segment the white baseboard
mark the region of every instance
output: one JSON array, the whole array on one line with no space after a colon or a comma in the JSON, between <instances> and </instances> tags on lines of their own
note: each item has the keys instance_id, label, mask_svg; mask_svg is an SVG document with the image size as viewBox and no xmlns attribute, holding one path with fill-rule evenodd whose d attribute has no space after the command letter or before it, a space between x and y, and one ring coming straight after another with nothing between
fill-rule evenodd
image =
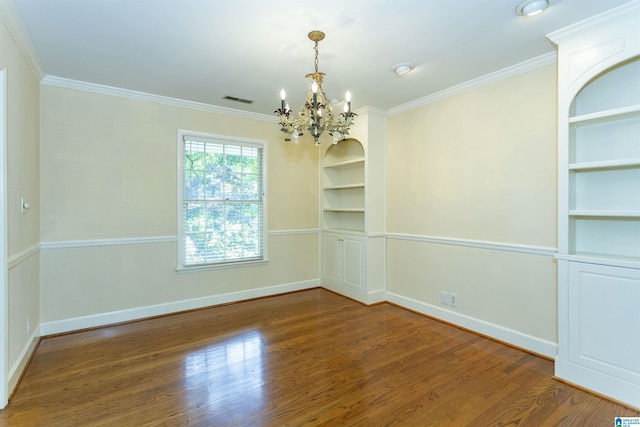
<instances>
[{"instance_id":1,"label":"white baseboard","mask_svg":"<svg viewBox=\"0 0 640 427\"><path fill-rule=\"evenodd\" d=\"M559 379L608 397L634 408L640 408L640 385L636 383L588 368L557 356L555 360L555 376Z\"/></svg>"},{"instance_id":2,"label":"white baseboard","mask_svg":"<svg viewBox=\"0 0 640 427\"><path fill-rule=\"evenodd\" d=\"M555 358L557 354L557 344L552 342L535 337L507 328L448 310L407 297L390 292L386 292L386 300L397 305L441 320L492 338L510 345L550 358Z\"/></svg>"},{"instance_id":3,"label":"white baseboard","mask_svg":"<svg viewBox=\"0 0 640 427\"><path fill-rule=\"evenodd\" d=\"M201 308L233 302L245 300L318 287L320 283L318 279L271 286L192 299L179 301L156 305L116 311L55 321L45 322L40 325L41 336L63 333L141 319L145 318Z\"/></svg>"},{"instance_id":4,"label":"white baseboard","mask_svg":"<svg viewBox=\"0 0 640 427\"><path fill-rule=\"evenodd\" d=\"M8 383L7 387L9 396L11 395L17 386L22 375L27 366L29 361L36 349L41 335L41 331L40 327L36 327L33 331L17 360L10 369L8 375Z\"/></svg>"}]
</instances>

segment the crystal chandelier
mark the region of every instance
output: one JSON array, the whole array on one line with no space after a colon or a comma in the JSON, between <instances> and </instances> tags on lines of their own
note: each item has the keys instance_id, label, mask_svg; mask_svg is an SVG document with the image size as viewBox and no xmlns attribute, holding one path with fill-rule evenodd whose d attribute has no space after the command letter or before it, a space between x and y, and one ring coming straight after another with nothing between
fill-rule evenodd
<instances>
[{"instance_id":1,"label":"crystal chandelier","mask_svg":"<svg viewBox=\"0 0 640 427\"><path fill-rule=\"evenodd\" d=\"M323 132L328 132L334 144L341 140L346 139L354 118L357 114L351 112L351 94L347 91L345 99L344 111L336 117L322 86L323 79L325 74L318 71L318 43L326 37L323 32L315 30L308 33L308 38L314 42L315 58L315 72L305 76L312 79L312 84L305 103L295 117L286 102L286 94L283 88L281 92L281 107L273 112L278 115L280 128L285 134L285 141L289 142L292 138L296 143L305 130L312 136L316 145L320 144L319 139Z\"/></svg>"}]
</instances>

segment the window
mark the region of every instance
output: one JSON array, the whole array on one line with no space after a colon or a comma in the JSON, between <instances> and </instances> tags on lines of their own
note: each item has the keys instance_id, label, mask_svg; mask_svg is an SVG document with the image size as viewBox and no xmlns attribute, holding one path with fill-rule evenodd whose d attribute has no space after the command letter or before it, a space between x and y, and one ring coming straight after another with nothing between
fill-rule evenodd
<instances>
[{"instance_id":1,"label":"window","mask_svg":"<svg viewBox=\"0 0 640 427\"><path fill-rule=\"evenodd\" d=\"M212 135L206 135L180 131L179 136L179 208L179 268L201 267L234 263L261 261L265 259L265 219L266 215L265 196L265 142Z\"/></svg>"}]
</instances>

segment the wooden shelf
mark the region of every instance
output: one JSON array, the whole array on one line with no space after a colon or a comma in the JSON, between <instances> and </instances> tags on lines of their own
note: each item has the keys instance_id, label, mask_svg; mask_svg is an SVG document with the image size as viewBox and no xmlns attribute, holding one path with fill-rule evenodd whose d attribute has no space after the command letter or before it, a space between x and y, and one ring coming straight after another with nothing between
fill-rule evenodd
<instances>
[{"instance_id":1,"label":"wooden shelf","mask_svg":"<svg viewBox=\"0 0 640 427\"><path fill-rule=\"evenodd\" d=\"M327 165L324 166L325 169L338 168L344 167L355 166L364 165L365 159L363 158L358 158L354 159L351 159L338 162Z\"/></svg>"},{"instance_id":2,"label":"wooden shelf","mask_svg":"<svg viewBox=\"0 0 640 427\"><path fill-rule=\"evenodd\" d=\"M576 116L569 118L569 123L576 126L589 125L615 120L620 120L640 116L640 104L601 111L593 113Z\"/></svg>"},{"instance_id":3,"label":"wooden shelf","mask_svg":"<svg viewBox=\"0 0 640 427\"><path fill-rule=\"evenodd\" d=\"M597 217L608 218L606 217L615 218L636 218L640 219L640 210L590 210L581 209L577 210L569 210L569 216L574 217Z\"/></svg>"},{"instance_id":4,"label":"wooden shelf","mask_svg":"<svg viewBox=\"0 0 640 427\"><path fill-rule=\"evenodd\" d=\"M366 209L362 208L323 208L323 211L328 212L340 212L359 213L364 213Z\"/></svg>"},{"instance_id":5,"label":"wooden shelf","mask_svg":"<svg viewBox=\"0 0 640 427\"><path fill-rule=\"evenodd\" d=\"M608 254L585 252L574 252L576 253L564 254L558 254L554 257L557 259L574 262L578 262L614 266L628 268L640 268L640 257L633 257L613 256Z\"/></svg>"},{"instance_id":6,"label":"wooden shelf","mask_svg":"<svg viewBox=\"0 0 640 427\"><path fill-rule=\"evenodd\" d=\"M640 167L640 158L626 158L628 159L611 160L597 161L585 162L573 163L569 164L569 170L577 171L600 170Z\"/></svg>"},{"instance_id":7,"label":"wooden shelf","mask_svg":"<svg viewBox=\"0 0 640 427\"><path fill-rule=\"evenodd\" d=\"M326 190L337 190L356 189L365 188L365 184L363 183L352 183L354 184L350 184L333 186L324 187L323 189Z\"/></svg>"}]
</instances>

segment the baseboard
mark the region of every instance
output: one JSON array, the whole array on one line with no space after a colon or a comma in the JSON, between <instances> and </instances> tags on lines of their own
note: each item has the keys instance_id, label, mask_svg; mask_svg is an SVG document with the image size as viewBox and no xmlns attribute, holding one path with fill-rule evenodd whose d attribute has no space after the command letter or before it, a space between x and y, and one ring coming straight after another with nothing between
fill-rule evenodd
<instances>
[{"instance_id":1,"label":"baseboard","mask_svg":"<svg viewBox=\"0 0 640 427\"><path fill-rule=\"evenodd\" d=\"M321 287L324 289L366 305L371 305L386 302L386 295L385 291L365 292L365 291L347 286L321 284Z\"/></svg>"},{"instance_id":2,"label":"baseboard","mask_svg":"<svg viewBox=\"0 0 640 427\"><path fill-rule=\"evenodd\" d=\"M512 346L517 347L553 360L557 354L557 344L552 342L528 335L505 327L480 320L472 317L446 310L436 306L391 292L386 292L386 300L397 305L435 318L494 339Z\"/></svg>"},{"instance_id":3,"label":"baseboard","mask_svg":"<svg viewBox=\"0 0 640 427\"><path fill-rule=\"evenodd\" d=\"M42 336L64 333L114 324L157 316L245 300L318 287L320 283L318 279L296 282L222 294L149 306L73 318L42 323L40 329Z\"/></svg>"},{"instance_id":4,"label":"baseboard","mask_svg":"<svg viewBox=\"0 0 640 427\"><path fill-rule=\"evenodd\" d=\"M566 382L607 398L631 407L638 411L640 407L640 385L578 364L573 363L558 356L555 360L555 377L560 380Z\"/></svg>"},{"instance_id":5,"label":"baseboard","mask_svg":"<svg viewBox=\"0 0 640 427\"><path fill-rule=\"evenodd\" d=\"M19 356L17 360L10 369L8 375L8 382L7 386L8 392L8 396L12 395L29 363L40 341L41 331L40 327L36 327Z\"/></svg>"}]
</instances>

